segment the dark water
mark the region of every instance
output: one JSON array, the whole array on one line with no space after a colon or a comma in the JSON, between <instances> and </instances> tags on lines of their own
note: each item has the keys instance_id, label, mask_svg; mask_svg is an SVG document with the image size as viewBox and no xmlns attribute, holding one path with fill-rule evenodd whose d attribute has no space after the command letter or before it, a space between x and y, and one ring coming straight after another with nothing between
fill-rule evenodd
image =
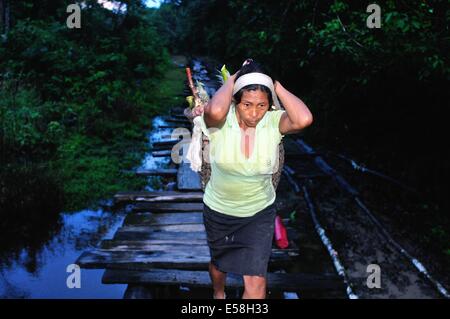
<instances>
[{"instance_id":1,"label":"dark water","mask_svg":"<svg viewBox=\"0 0 450 319\"><path fill-rule=\"evenodd\" d=\"M114 213L111 209L112 199L103 200L100 209L86 209L76 212L62 212L53 217L43 213L36 213L39 217L39 223L33 222L29 225L25 225L20 221L11 232L16 235L8 237L9 243L5 237L0 245L0 298L86 298L90 299L99 298L122 298L128 285L105 285L100 282L104 272L103 268L93 270L81 269L80 276L81 288L68 288L67 280L74 270L67 272L67 267L75 262L80 255L86 250L94 247L103 239L111 239L116 231L120 227L127 212L126 208ZM150 154L146 154L139 169L151 169L165 167L169 164L170 158L153 158ZM148 134L149 142L156 141L170 133L170 129L158 129L158 125L167 125L162 118L156 117L153 121L153 129ZM158 177L149 177L146 190L156 190L161 183ZM29 235L21 237L21 229L26 229Z\"/></svg>"},{"instance_id":2,"label":"dark water","mask_svg":"<svg viewBox=\"0 0 450 319\"><path fill-rule=\"evenodd\" d=\"M5 298L121 298L127 285L101 285L103 270L88 270L82 269L80 279L81 287L69 289L66 283L68 277L71 273L66 271L68 266L74 263L81 253L90 247L94 247L99 238L111 238L115 231L120 225L125 214L117 214L102 210L91 210L87 209L76 213L60 213L61 229L46 243L37 247L30 243L25 247L17 252L8 256L3 256L0 274L0 297Z\"/></svg>"}]
</instances>

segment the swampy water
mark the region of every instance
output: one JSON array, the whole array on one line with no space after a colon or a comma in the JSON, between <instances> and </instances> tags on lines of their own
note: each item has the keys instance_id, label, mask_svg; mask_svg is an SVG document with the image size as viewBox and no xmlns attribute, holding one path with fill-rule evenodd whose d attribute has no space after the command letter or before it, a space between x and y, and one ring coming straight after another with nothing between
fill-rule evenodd
<instances>
[{"instance_id":1,"label":"swampy water","mask_svg":"<svg viewBox=\"0 0 450 319\"><path fill-rule=\"evenodd\" d=\"M0 249L0 298L102 298L122 298L127 285L103 285L101 281L104 270L100 269L89 270L85 269L80 269L80 288L69 288L66 281L73 272L70 267L85 250L96 246L100 240L112 238L117 228L120 227L127 212L127 206L120 210L113 211L112 199L106 199L99 202L101 209L91 209L87 208L77 212L59 212L54 219L43 222L38 225L29 225L28 228L32 230L33 235L19 241L12 239L10 244L3 242ZM162 117L155 117L148 135L149 143L156 141L169 134L171 130L158 127L167 124ZM166 157L153 157L148 152L142 161L140 169L153 169L166 167L171 159ZM161 185L157 177L149 177L146 190L156 190L150 185Z\"/></svg>"}]
</instances>

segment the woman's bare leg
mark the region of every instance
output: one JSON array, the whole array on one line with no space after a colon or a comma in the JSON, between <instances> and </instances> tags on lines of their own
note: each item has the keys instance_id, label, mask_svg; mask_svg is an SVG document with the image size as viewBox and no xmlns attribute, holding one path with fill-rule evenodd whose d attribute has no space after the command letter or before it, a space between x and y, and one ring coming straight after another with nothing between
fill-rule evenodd
<instances>
[{"instance_id":1,"label":"woman's bare leg","mask_svg":"<svg viewBox=\"0 0 450 319\"><path fill-rule=\"evenodd\" d=\"M244 278L244 282L245 288L244 293L242 297L242 299L265 299L266 297L266 279L265 277L257 276L243 276Z\"/></svg>"},{"instance_id":2,"label":"woman's bare leg","mask_svg":"<svg viewBox=\"0 0 450 319\"><path fill-rule=\"evenodd\" d=\"M227 274L220 271L211 263L209 263L209 272L211 280L213 285L214 293L214 298L217 299L224 299L225 297L225 293L224 291L225 287L226 275Z\"/></svg>"}]
</instances>

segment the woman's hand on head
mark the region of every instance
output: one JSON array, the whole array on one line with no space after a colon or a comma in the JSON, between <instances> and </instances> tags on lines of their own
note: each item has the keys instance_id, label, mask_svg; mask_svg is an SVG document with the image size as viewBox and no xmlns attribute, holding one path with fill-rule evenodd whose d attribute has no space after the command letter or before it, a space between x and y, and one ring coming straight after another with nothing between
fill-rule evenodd
<instances>
[{"instance_id":1,"label":"woman's hand on head","mask_svg":"<svg viewBox=\"0 0 450 319\"><path fill-rule=\"evenodd\" d=\"M227 83L228 81L230 82L232 87L234 87L236 80L237 74L238 76L239 71L238 71L232 75L228 78ZM233 99L233 96L230 97Z\"/></svg>"},{"instance_id":2,"label":"woman's hand on head","mask_svg":"<svg viewBox=\"0 0 450 319\"><path fill-rule=\"evenodd\" d=\"M274 84L274 89L275 93L278 93L277 88L278 90L281 86L280 82L277 80L275 80L273 86Z\"/></svg>"},{"instance_id":3,"label":"woman's hand on head","mask_svg":"<svg viewBox=\"0 0 450 319\"><path fill-rule=\"evenodd\" d=\"M238 70L237 72L236 72L228 78L231 79L232 79L233 83L236 81L236 78L239 72Z\"/></svg>"}]
</instances>

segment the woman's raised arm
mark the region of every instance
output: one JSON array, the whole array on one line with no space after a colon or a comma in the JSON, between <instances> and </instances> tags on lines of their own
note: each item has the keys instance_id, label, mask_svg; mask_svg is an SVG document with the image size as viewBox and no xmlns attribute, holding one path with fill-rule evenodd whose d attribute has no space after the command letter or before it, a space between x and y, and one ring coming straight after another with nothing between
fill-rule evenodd
<instances>
[{"instance_id":1,"label":"woman's raised arm","mask_svg":"<svg viewBox=\"0 0 450 319\"><path fill-rule=\"evenodd\" d=\"M219 128L222 126L226 119L232 99L232 95L235 79L238 73L235 73L227 79L227 80L208 102L204 109L204 119L207 127L215 127Z\"/></svg>"},{"instance_id":2,"label":"woman's raised arm","mask_svg":"<svg viewBox=\"0 0 450 319\"><path fill-rule=\"evenodd\" d=\"M297 133L306 127L310 125L313 121L313 117L308 107L304 104L302 100L290 92L286 89L276 80L275 89L276 93L283 104L285 108L286 112L281 116L279 125L279 129L281 134L292 134Z\"/></svg>"}]
</instances>

